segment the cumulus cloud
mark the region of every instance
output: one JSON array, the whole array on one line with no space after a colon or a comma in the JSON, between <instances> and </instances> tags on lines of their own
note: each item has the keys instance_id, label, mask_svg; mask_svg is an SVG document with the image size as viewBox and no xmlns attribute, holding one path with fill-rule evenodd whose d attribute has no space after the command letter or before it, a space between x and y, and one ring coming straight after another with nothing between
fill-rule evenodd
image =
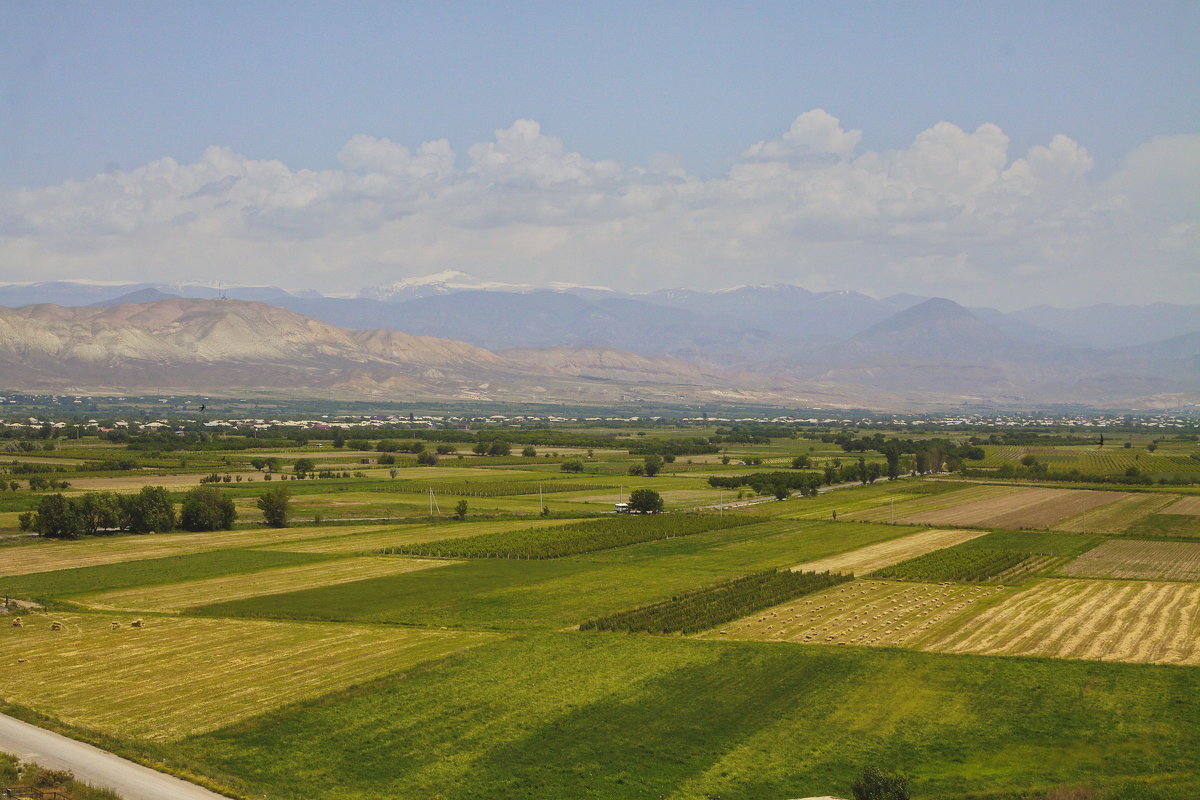
<instances>
[{"instance_id":1,"label":"cumulus cloud","mask_svg":"<svg viewBox=\"0 0 1200 800\"><path fill-rule=\"evenodd\" d=\"M646 166L625 166L575 152L524 118L457 155L445 139L411 145L363 134L352 137L339 152L337 170L294 169L278 161L248 159L226 148L210 147L192 164L165 158L132 170L107 172L87 180L0 192L0 279L89 277L139 280L208 278L344 291L451 268L515 282L572 281L635 290L680 285L714 288L731 283L789 281L815 289L854 288L880 294L909 290L1008 306L1037 302L1076 304L1104 300L1200 299L1200 234L1193 194L1200 179L1200 136L1161 137L1138 148L1114 176L1098 181L1087 148L1063 135L1013 155L1007 135L993 123L969 130L940 121L896 151L861 151L862 135L819 108L800 115L780 137L748 146L723 175L705 179L689 174L676 159L658 157Z\"/></svg>"}]
</instances>

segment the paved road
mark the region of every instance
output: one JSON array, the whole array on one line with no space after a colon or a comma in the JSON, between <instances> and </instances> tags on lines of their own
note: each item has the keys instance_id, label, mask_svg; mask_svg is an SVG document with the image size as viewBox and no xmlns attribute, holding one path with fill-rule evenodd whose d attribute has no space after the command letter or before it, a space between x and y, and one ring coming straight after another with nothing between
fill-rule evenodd
<instances>
[{"instance_id":1,"label":"paved road","mask_svg":"<svg viewBox=\"0 0 1200 800\"><path fill-rule=\"evenodd\" d=\"M12 753L24 761L36 763L50 769L64 769L72 771L78 780L115 791L125 800L229 800L223 796L190 783L132 762L95 747L37 727L5 715L0 715L0 751Z\"/></svg>"}]
</instances>

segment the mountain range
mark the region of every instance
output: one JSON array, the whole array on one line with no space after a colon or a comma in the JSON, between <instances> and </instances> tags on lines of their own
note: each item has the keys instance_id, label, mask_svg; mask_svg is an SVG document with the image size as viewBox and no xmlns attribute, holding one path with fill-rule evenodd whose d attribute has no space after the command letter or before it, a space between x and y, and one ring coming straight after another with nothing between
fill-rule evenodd
<instances>
[{"instance_id":1,"label":"mountain range","mask_svg":"<svg viewBox=\"0 0 1200 800\"><path fill-rule=\"evenodd\" d=\"M746 286L712 292L669 290L632 295L597 287L484 283L462 273L449 272L337 297L265 287L58 282L0 285L0 317L0 389L263 391L376 397L400 392L422 398L620 402L639 398L682 403L760 403L765 405L910 409L966 405L1011 407L1066 402L1108 408L1175 408L1200 402L1200 307L1165 304L1058 309L1041 306L1010 313L908 294L878 299L856 292L810 292L797 286Z\"/></svg>"}]
</instances>

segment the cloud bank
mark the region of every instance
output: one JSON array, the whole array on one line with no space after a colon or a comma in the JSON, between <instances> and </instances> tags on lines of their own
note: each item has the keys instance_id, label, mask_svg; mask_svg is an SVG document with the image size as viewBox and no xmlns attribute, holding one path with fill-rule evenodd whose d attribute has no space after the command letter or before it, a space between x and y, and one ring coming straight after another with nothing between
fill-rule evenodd
<instances>
[{"instance_id":1,"label":"cloud bank","mask_svg":"<svg viewBox=\"0 0 1200 800\"><path fill-rule=\"evenodd\" d=\"M346 292L453 267L499 281L599 283L630 291L678 286L716 288L738 283L792 282L814 290L852 288L880 295L906 290L1007 307L1041 303L1200 301L1200 228L1194 194L1200 183L1200 134L1157 138L1136 149L1117 173L1100 181L1085 147L1062 134L1014 158L1003 130L991 123L970 131L943 121L922 132L902 151L861 150L862 135L819 108L800 115L780 137L747 146L719 177L700 178L671 163L632 167L584 156L524 118L458 155L445 139L409 146L384 138L357 134L338 153L338 170L294 169L278 161L249 159L214 145L192 164L164 158L130 171L112 171L84 181L0 191L0 281L70 278L149 280L213 280Z\"/></svg>"}]
</instances>

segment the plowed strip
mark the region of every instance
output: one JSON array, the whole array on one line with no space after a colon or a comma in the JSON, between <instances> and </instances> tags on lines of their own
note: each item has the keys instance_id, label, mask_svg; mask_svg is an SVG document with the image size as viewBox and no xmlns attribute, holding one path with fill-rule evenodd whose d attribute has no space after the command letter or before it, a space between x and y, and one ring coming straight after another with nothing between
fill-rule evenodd
<instances>
[{"instance_id":1,"label":"plowed strip","mask_svg":"<svg viewBox=\"0 0 1200 800\"><path fill-rule=\"evenodd\" d=\"M1011 495L1024 491L1021 487L1008 486L980 485L956 491L925 496L896 503L890 502L884 505L843 515L845 519L879 522L899 521L903 516L955 507L968 503Z\"/></svg>"},{"instance_id":2,"label":"plowed strip","mask_svg":"<svg viewBox=\"0 0 1200 800\"><path fill-rule=\"evenodd\" d=\"M1190 515L1200 515L1200 496L1182 497L1161 512L1167 514Z\"/></svg>"},{"instance_id":3,"label":"plowed strip","mask_svg":"<svg viewBox=\"0 0 1200 800\"><path fill-rule=\"evenodd\" d=\"M956 525L971 525L985 527L1044 527L1097 506L1106 505L1120 499L1124 494L1081 490L1069 490L1030 488L1006 495L959 505L953 507L897 518L898 522L913 524Z\"/></svg>"},{"instance_id":4,"label":"plowed strip","mask_svg":"<svg viewBox=\"0 0 1200 800\"><path fill-rule=\"evenodd\" d=\"M1149 541L1126 539L1106 541L1075 559L1062 570L1063 574L1074 576L1191 581L1200 580L1200 543Z\"/></svg>"},{"instance_id":5,"label":"plowed strip","mask_svg":"<svg viewBox=\"0 0 1200 800\"><path fill-rule=\"evenodd\" d=\"M1080 532L1118 533L1124 532L1129 525L1147 515L1157 512L1175 499L1175 495L1153 494L1127 494L1115 502L1059 522L1053 526L1057 530Z\"/></svg>"}]
</instances>

